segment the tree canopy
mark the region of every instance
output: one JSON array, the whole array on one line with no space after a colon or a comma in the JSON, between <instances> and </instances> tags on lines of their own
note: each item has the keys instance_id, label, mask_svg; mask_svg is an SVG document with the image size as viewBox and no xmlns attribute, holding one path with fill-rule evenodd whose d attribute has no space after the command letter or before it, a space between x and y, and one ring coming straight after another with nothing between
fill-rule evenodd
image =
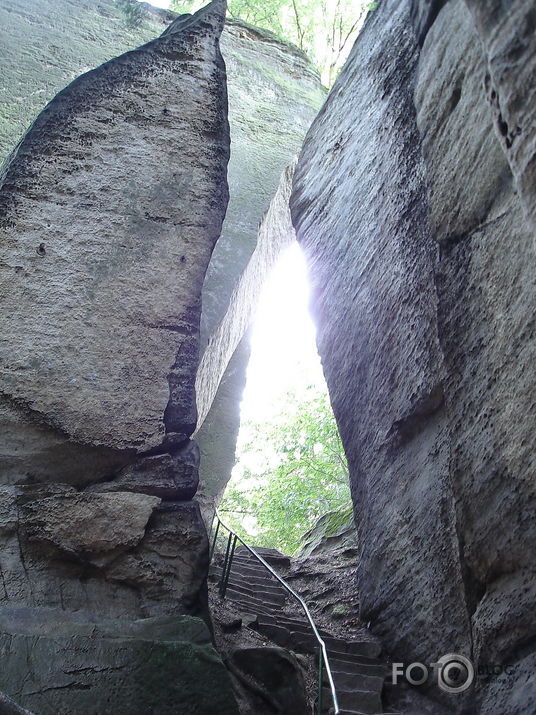
<instances>
[{"instance_id":1,"label":"tree canopy","mask_svg":"<svg viewBox=\"0 0 536 715\"><path fill-rule=\"evenodd\" d=\"M229 16L271 31L283 40L296 45L306 53L312 62L320 71L323 83L328 87L332 85L354 42L367 12L376 5L368 0L230 0L228 6ZM207 0L171 0L171 9L180 12L192 12L203 6Z\"/></svg>"},{"instance_id":2,"label":"tree canopy","mask_svg":"<svg viewBox=\"0 0 536 715\"><path fill-rule=\"evenodd\" d=\"M302 535L312 527L320 516L350 501L347 464L327 393L311 387L305 400L297 402L294 396L290 394L285 409L268 423L249 423L243 426L237 464L233 478L228 486L220 508L228 522L248 541L257 545L276 548L292 555L300 545Z\"/></svg>"}]
</instances>

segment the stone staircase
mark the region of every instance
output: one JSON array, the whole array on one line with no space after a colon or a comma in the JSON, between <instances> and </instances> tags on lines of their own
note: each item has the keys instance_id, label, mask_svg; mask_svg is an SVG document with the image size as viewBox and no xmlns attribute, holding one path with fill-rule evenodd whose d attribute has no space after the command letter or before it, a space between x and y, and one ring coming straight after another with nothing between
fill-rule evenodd
<instances>
[{"instance_id":1,"label":"stone staircase","mask_svg":"<svg viewBox=\"0 0 536 715\"><path fill-rule=\"evenodd\" d=\"M304 654L318 654L318 644L307 619L299 604L247 549L240 547L234 555L225 598L233 601L240 612L249 616L248 625L280 646ZM374 715L382 713L381 693L387 673L387 667L378 657L380 650L379 644L372 640L353 640L335 636L324 630L318 630L325 643L336 689L341 715ZM280 574L290 565L289 559L273 549L255 548L257 552ZM333 712L331 696L326 676L324 677L323 704L322 713ZM219 578L222 571L221 567L212 565L212 575Z\"/></svg>"}]
</instances>

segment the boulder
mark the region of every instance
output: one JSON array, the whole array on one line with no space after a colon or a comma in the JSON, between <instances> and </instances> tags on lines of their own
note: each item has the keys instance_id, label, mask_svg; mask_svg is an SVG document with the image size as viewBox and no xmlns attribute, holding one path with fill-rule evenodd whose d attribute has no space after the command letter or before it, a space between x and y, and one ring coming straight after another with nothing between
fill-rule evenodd
<instances>
[{"instance_id":1,"label":"boulder","mask_svg":"<svg viewBox=\"0 0 536 715\"><path fill-rule=\"evenodd\" d=\"M2 607L0 611L0 647L4 656L0 687L22 705L43 715L75 714L100 715L109 711L119 715L157 713L180 715L207 715L216 712L226 715L237 715L238 711L227 672L212 645L207 627L200 619L188 617L163 617L131 621L126 619L102 620L82 611L69 615L62 611L44 608L17 608Z\"/></svg>"},{"instance_id":2,"label":"boulder","mask_svg":"<svg viewBox=\"0 0 536 715\"><path fill-rule=\"evenodd\" d=\"M158 497L126 492L79 494L71 487L59 485L25 485L0 487L0 534L2 549L0 602L21 606L29 604L75 610L86 608L110 618L128 615L134 617L173 614L200 615L208 620L206 597L206 576L208 568L208 538L198 504L192 501L162 502Z\"/></svg>"},{"instance_id":3,"label":"boulder","mask_svg":"<svg viewBox=\"0 0 536 715\"><path fill-rule=\"evenodd\" d=\"M345 548L352 549L357 546L357 540L356 529L353 516L353 505L349 504L338 508L326 513L319 518L314 526L302 536L298 557L306 557L323 553L328 554L334 549Z\"/></svg>"},{"instance_id":4,"label":"boulder","mask_svg":"<svg viewBox=\"0 0 536 715\"><path fill-rule=\"evenodd\" d=\"M295 655L288 650L275 646L248 646L234 649L229 658L231 671L240 681L242 688L248 691L247 700L249 707L257 701L257 706L254 712L305 713L309 711L305 681L302 669ZM253 711L245 709L248 714Z\"/></svg>"},{"instance_id":5,"label":"boulder","mask_svg":"<svg viewBox=\"0 0 536 715\"><path fill-rule=\"evenodd\" d=\"M128 466L121 470L113 480L89 486L86 491L91 493L130 492L155 496L167 501L181 501L190 499L195 495L199 480L199 448L195 442L189 441L186 445L171 454L162 454L138 459L134 464Z\"/></svg>"},{"instance_id":6,"label":"boulder","mask_svg":"<svg viewBox=\"0 0 536 715\"><path fill-rule=\"evenodd\" d=\"M100 564L114 558L117 554L136 546L144 537L147 524L154 510L160 502L159 498L138 494L117 493L101 495L69 493L44 498L26 503L21 509L18 526L23 530L28 541L46 544L68 555L88 560L93 563Z\"/></svg>"},{"instance_id":7,"label":"boulder","mask_svg":"<svg viewBox=\"0 0 536 715\"><path fill-rule=\"evenodd\" d=\"M218 46L225 16L225 1L215 0L186 24L171 24L160 37L77 78L45 107L4 166L0 182L0 285L4 331L0 343L2 394L0 413L8 438L0 453L4 481L35 475L38 479L82 484L104 478L121 462L132 462L136 453L156 448L165 440L183 442L194 430L197 418L194 386L198 360L201 294L205 273L225 215L228 196L226 178L229 144L225 66ZM14 443L28 420L33 425L31 449L17 450ZM58 460L73 442L79 445L77 471L73 473L73 460ZM55 440L59 443L48 459L46 445ZM90 459L96 450L100 459Z\"/></svg>"},{"instance_id":8,"label":"boulder","mask_svg":"<svg viewBox=\"0 0 536 715\"><path fill-rule=\"evenodd\" d=\"M257 253L248 277L255 273L258 288L281 248L294 237L292 233L271 232L269 251L264 238L258 238L258 227L273 198L282 174L297 152L306 131L326 95L318 75L302 52L281 42L274 35L228 18L220 42L227 69L233 151L227 171L231 194L227 214L203 284L200 353L213 342L197 382L198 436L202 454L201 475L208 510L230 477L239 422L239 406L249 352L248 337L244 330L254 305L254 293L236 306L236 319L228 335L231 298L258 242L266 245ZM94 427L105 426L106 440L85 442L21 402L3 402L0 417L2 478L10 483L33 480L57 480L82 486L112 478L157 443L173 453L188 437L195 410L191 410L192 374L197 337L187 334L175 319L180 312L178 294L197 260L198 242L191 242L187 253L173 244L180 266L159 257L155 272L148 263L138 294L170 296L158 309L166 315L160 323L143 318L143 325L128 323L143 345L116 350L115 370L132 384L121 398L121 419L116 419L117 408L103 392L101 405L77 405L82 409L101 410L107 414ZM0 112L0 158L8 155L34 116L76 76L162 33L174 20L174 13L144 4L137 7L136 24L129 19L128 4L107 0L94 4L73 0L66 14L55 0L36 0L35 17L21 0L6 0L0 9L0 39L12 60L4 69L5 101ZM166 97L179 77L172 71L173 82L153 102L157 126L150 145L133 142L124 172L129 196L139 190L141 203L133 214L127 207L125 221L139 224L139 231L154 229L154 240L169 236L184 193L177 167L188 165L177 158L177 138L172 129L176 118ZM184 414L166 434L166 423L172 421L172 409L163 417L169 395L168 377L180 364L185 372L171 389ZM132 444L110 445L109 423L117 422L118 439L129 441L121 421L128 420L131 433L141 432ZM119 241L118 256L132 253L129 242ZM139 154L142 148L153 153L155 167ZM161 223L163 201L169 209L169 223ZM114 369L104 384L96 373L94 377L107 392ZM169 175L169 192L163 194L161 178ZM186 30L185 17L174 25L176 31ZM70 384L73 395L80 394L79 383ZM175 186L177 199L173 209L169 205ZM197 306L186 322L195 324ZM131 299L121 295L117 307ZM185 349L177 359L179 342ZM131 337L114 333L116 340ZM184 395L176 393L180 381ZM163 412L155 408L160 398ZM182 235L187 227L177 224ZM67 379L81 379L77 373Z\"/></svg>"}]
</instances>

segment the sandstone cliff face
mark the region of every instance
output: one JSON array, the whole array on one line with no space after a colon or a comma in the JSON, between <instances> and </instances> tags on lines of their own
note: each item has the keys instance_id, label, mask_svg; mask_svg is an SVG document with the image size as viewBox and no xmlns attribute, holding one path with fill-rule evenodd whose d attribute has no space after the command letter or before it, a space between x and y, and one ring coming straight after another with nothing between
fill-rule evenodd
<instances>
[{"instance_id":1,"label":"sandstone cliff face","mask_svg":"<svg viewBox=\"0 0 536 715\"><path fill-rule=\"evenodd\" d=\"M84 608L112 616L127 613L133 616L203 612L208 553L207 538L197 504L189 501L197 489L199 451L188 439L196 424L195 383L199 351L201 293L205 272L224 217L227 200L226 170L229 153L225 67L219 48L226 3L217 0L188 20L175 21L160 37L78 78L57 96L38 117L4 167L0 191L2 312L1 368L2 376L0 469L2 477L3 601L71 609ZM95 483L84 494L76 490Z\"/></svg>"},{"instance_id":2,"label":"sandstone cliff face","mask_svg":"<svg viewBox=\"0 0 536 715\"><path fill-rule=\"evenodd\" d=\"M471 656L476 665L511 665L510 678L479 679L465 695L450 696L455 711L474 701L483 713L531 712L535 698L527 688L530 666L534 528L529 516L534 506L533 475L534 407L530 368L534 361L533 206L535 193L534 104L529 101L534 58L533 7L520 0L507 9L496 3L383 1L369 17L343 72L308 135L297 168L291 206L298 237L308 257L313 283L313 307L319 328L318 344L333 404L349 460L360 548L359 585L362 612L397 660L431 662L449 651Z\"/></svg>"},{"instance_id":3,"label":"sandstone cliff face","mask_svg":"<svg viewBox=\"0 0 536 715\"><path fill-rule=\"evenodd\" d=\"M195 379L199 357L202 284L214 245L220 234L228 197L226 174L230 148L225 66L218 46L227 7L224 0L215 0L192 17L177 19L160 37L79 77L47 104L4 165L0 179L0 284L4 330L0 344L1 399L0 494L1 577L0 633L5 668L1 687L17 701L40 712L178 712L208 711L211 702L231 714L237 710L223 666L209 644L207 628L189 617L197 614L208 620L206 586L208 539L198 504L191 500L198 485L199 448L189 440L196 423ZM178 614L187 614L180 635L172 629ZM201 686L202 676L217 684L213 693ZM32 653L23 665L19 653Z\"/></svg>"},{"instance_id":4,"label":"sandstone cliff face","mask_svg":"<svg viewBox=\"0 0 536 715\"><path fill-rule=\"evenodd\" d=\"M184 617L163 617L139 620L94 618L50 608L0 608L0 641L3 657L0 685L12 694L34 712L44 715L57 715L61 713L111 713L141 715L156 712L168 715L217 712L223 715L237 715L238 711L227 672L215 651L206 625L200 619ZM29 711L5 708L1 711L11 715Z\"/></svg>"},{"instance_id":5,"label":"sandstone cliff face","mask_svg":"<svg viewBox=\"0 0 536 715\"><path fill-rule=\"evenodd\" d=\"M227 202L226 167L229 154L225 70L217 39L224 23L206 12L191 28L171 27L159 38L82 76L56 97L39 116L5 166L0 197L4 333L1 347L2 383L2 425L15 443L25 422L30 424L34 454L18 456L16 448L4 443L2 471L17 479L27 470L37 478L82 483L105 475L93 455L97 446L102 454L147 451L167 441L184 442L196 425L194 381L197 366L202 283L214 244L219 236ZM75 474L72 463L48 458L42 452L58 435L82 445ZM88 462L83 462L83 445L89 445Z\"/></svg>"},{"instance_id":6,"label":"sandstone cliff face","mask_svg":"<svg viewBox=\"0 0 536 715\"><path fill-rule=\"evenodd\" d=\"M106 410L106 429L99 418L95 436L91 434L89 421L66 439L58 425L43 424L40 415L23 406L4 405L6 441L3 469L13 482L29 478L59 480L72 482L89 483L105 475L107 479L138 458L139 454L165 441L165 451L191 431L197 408L192 399L192 366L201 356L226 315L233 292L255 249L259 224L274 195L283 171L295 154L325 95L318 78L303 55L264 32L231 21L224 30L221 44L228 70L232 151L227 175L232 195L220 238L213 252L203 284L200 340L187 333L189 322L198 320L198 315L190 314L191 321L172 323L179 315L167 314L171 301L181 290L178 284L167 285L175 272L164 265L169 257L153 256L161 276L153 281L157 295L169 294L170 304L152 306L156 315L131 316L129 342L134 339L133 350L123 345L105 379L108 384L92 411ZM65 13L54 0L35 0L31 15L25 2L6 0L0 8L0 34L10 60L5 69L3 97L0 106L0 154L6 156L36 113L76 75L162 32L172 20L172 13L147 6L140 27L129 28L117 4L110 0L95 5L84 0L71 0ZM247 336L242 339L234 353L227 348L236 344L234 332L221 353L211 347L213 373L198 380L197 389L201 412L197 437L202 451L201 479L209 496L219 493L230 476L239 421L239 405L249 350ZM151 146L127 146L124 165L119 145L114 148L117 174L132 161L139 169L129 178L131 195L140 192L145 203L156 204L147 218L141 204L128 219L139 236L152 223L156 235L162 226L172 232L174 227L163 223L172 196L143 169L137 151L159 149L157 137L151 137ZM191 244L177 256L180 270L195 293L189 271L197 261L197 247ZM71 395L83 405L79 374L64 375ZM142 357L151 364L134 364L133 355L148 348L148 339L161 357ZM166 130L171 141L175 117L158 115L162 140ZM108 387L132 380L132 389L116 391L115 397L110 399ZM109 292L122 289L105 263ZM168 357L180 341L183 351L173 369ZM156 166L169 151L164 148L164 154L155 155L155 171L166 175L165 166ZM163 421L162 412L170 396L168 372L171 376L172 398ZM251 314L251 304L238 306L239 315ZM71 320L78 325L78 301L71 311ZM257 261L257 278L269 270ZM116 415L110 400L121 404L121 415ZM117 256L133 253L126 243ZM165 440L166 424L176 435ZM147 272L141 281L149 281L158 274ZM84 335L92 325L79 325ZM171 404L181 404L181 415ZM48 475L43 473L44 464L49 464ZM167 109L164 95L160 109ZM93 370L93 381L101 375ZM113 321L119 317L111 310Z\"/></svg>"},{"instance_id":7,"label":"sandstone cliff face","mask_svg":"<svg viewBox=\"0 0 536 715\"><path fill-rule=\"evenodd\" d=\"M233 153L228 172L233 197L222 229L227 200L226 174L229 146L225 66L219 49L225 2L216 0L194 17L173 21L168 12L151 10L138 29L127 30L114 2L69 1L69 13L63 16L54 0L37 0L31 16L24 2L9 0L0 8L5 44L12 54L6 76L6 99L0 112L0 147L4 153L48 99L52 98L2 169L0 273L5 328L0 345L0 493L1 577L0 639L34 649L34 687L29 694L15 650L8 650L10 666L0 687L25 704L46 711L45 661L50 656L59 669L50 675L59 698L48 701L52 710L100 712L102 704L85 696L95 683L85 677L102 655L104 691L122 699L108 666L121 652L136 662L168 663L186 646L125 645L125 624L116 622L113 648L94 623L101 618L161 618L183 614L207 616L208 541L198 502L192 500L199 485L200 450L190 438L197 422L207 425L198 435L213 495L220 492L230 473L239 418L238 407L248 351L245 334L261 280L283 246L294 237L288 207L292 170L286 170L325 94L304 56L264 33L234 22L224 31L223 48L231 74ZM61 609L61 628L74 647L44 631L37 640L30 624L52 608ZM154 679L154 695L162 689L159 711L175 710L173 688L166 690L164 672ZM124 710L146 712L144 699L136 702L134 682L123 673L129 698ZM97 630L94 639L71 628L74 612ZM66 84L95 65L159 33L161 37L112 60ZM207 698L193 694L183 711L208 711ZM282 178L280 187L257 244L259 224ZM210 679L219 662L203 651ZM16 629L6 627L14 603L18 610ZM207 354L195 388L199 360L208 345ZM66 683L62 667L77 675ZM281 212L285 229L275 236Z\"/></svg>"},{"instance_id":8,"label":"sandstone cliff face","mask_svg":"<svg viewBox=\"0 0 536 715\"><path fill-rule=\"evenodd\" d=\"M288 213L288 199L291 177L287 169L298 152L306 132L325 98L318 75L301 52L283 44L267 33L238 24L228 23L222 37L222 51L227 66L231 133L231 155L228 175L230 198L221 236L214 249L203 288L202 331L202 358L196 386L199 415L196 437L201 450L200 477L203 496L210 505L226 486L234 461L235 444L239 426L239 408L249 354L249 339L246 333L262 283L280 252L295 237Z\"/></svg>"}]
</instances>

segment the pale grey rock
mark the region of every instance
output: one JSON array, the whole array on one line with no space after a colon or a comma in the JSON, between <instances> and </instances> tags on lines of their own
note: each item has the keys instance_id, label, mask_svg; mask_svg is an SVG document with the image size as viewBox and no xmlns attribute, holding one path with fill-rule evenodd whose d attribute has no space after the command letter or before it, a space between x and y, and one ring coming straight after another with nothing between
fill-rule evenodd
<instances>
[{"instance_id":1,"label":"pale grey rock","mask_svg":"<svg viewBox=\"0 0 536 715\"><path fill-rule=\"evenodd\" d=\"M308 128L326 97L318 76L302 53L283 44L268 33L236 23L228 23L222 37L222 49L229 79L229 119L231 127L232 148L228 174L230 199L221 237L216 245L208 270L203 290L202 333L202 365L197 380L199 417L196 436L201 452L200 478L208 504L218 498L228 481L235 457L235 447L239 421L239 408L249 354L249 339L244 329L255 305L240 300L237 295L240 285L245 285L242 275L252 259L259 280L266 274L277 252L276 244L282 249L289 239L287 226L280 238L272 231L272 256L267 255L267 243L262 251L269 261L264 268L259 260L264 256L254 253L262 240L258 230L262 220L265 232L268 226L265 216L289 165L298 151ZM217 379L230 355L234 355L218 385ZM279 224L286 221L284 208ZM240 295L253 301L256 295ZM232 331L226 335L223 324Z\"/></svg>"},{"instance_id":2,"label":"pale grey rock","mask_svg":"<svg viewBox=\"0 0 536 715\"><path fill-rule=\"evenodd\" d=\"M485 62L476 33L472 28L471 16L463 3L454 1L442 10L428 33L422 49L415 89L415 102L417 109L417 120L425 159L430 223L435 239L441 242L457 240L486 221L491 208L504 183L510 181L510 172L507 160L500 148L493 130L488 106L483 99L482 80L485 70ZM456 44L448 40L453 37L457 38Z\"/></svg>"},{"instance_id":3,"label":"pale grey rock","mask_svg":"<svg viewBox=\"0 0 536 715\"><path fill-rule=\"evenodd\" d=\"M38 416L42 424L76 442L120 452L158 447L166 433L192 434L196 421L194 384L198 353L201 289L210 256L221 229L227 201L226 167L229 154L225 69L218 42L225 11L223 0L216 0L199 13L183 35L172 26L163 36L76 79L43 110L4 168L0 200L2 309L4 328L0 351L3 402L10 409L20 406ZM54 479L61 481L60 464L55 464Z\"/></svg>"},{"instance_id":4,"label":"pale grey rock","mask_svg":"<svg viewBox=\"0 0 536 715\"><path fill-rule=\"evenodd\" d=\"M466 605L471 621L472 656L476 664L512 665L524 652L524 642L534 634L532 613L534 574L535 531L529 516L536 506L534 488L529 475L535 472L533 383L529 368L536 358L534 339L534 233L526 219L526 203L507 164L500 141L488 142L493 135L491 122L481 115L486 98L480 82L485 70L485 57L475 57L481 45L465 5L452 1L440 13L423 44L415 99L429 186L434 186L439 196L466 186L467 195L460 194L459 210L453 212L445 202L443 228L452 222L458 227L438 255L435 272L438 307L438 327L445 369L444 389L449 422L450 470ZM449 85L460 88L459 102L443 114L426 99L425 79L447 77L451 71L458 80ZM440 216L434 196L430 191L430 213L437 240L441 241L449 234L436 223L434 215ZM529 90L519 108L535 112ZM450 154L449 164L460 168L445 172L444 154ZM447 101L449 84L445 82L443 95ZM449 133L452 148L449 152L445 134ZM512 14L519 18L520 1ZM484 691L486 682L477 684ZM493 180L497 190L490 191ZM481 131L486 126L488 138Z\"/></svg>"},{"instance_id":5,"label":"pale grey rock","mask_svg":"<svg viewBox=\"0 0 536 715\"><path fill-rule=\"evenodd\" d=\"M315 525L301 536L298 558L321 554L328 554L334 549L344 548L355 549L357 545L357 539L356 528L353 515L353 507L351 503L323 514L316 522Z\"/></svg>"},{"instance_id":6,"label":"pale grey rock","mask_svg":"<svg viewBox=\"0 0 536 715\"><path fill-rule=\"evenodd\" d=\"M454 711L511 712L532 712L520 664L534 641L533 597L535 536L534 523L534 392L530 366L534 364L534 233L527 220L532 189L524 193L521 167L530 165L531 135L515 156L506 152L494 131L483 81L489 62L489 49L482 50L479 26L463 2L432 3L383 1L371 14L336 85L308 135L296 171L291 207L297 234L311 265L319 350L349 462L359 544L358 575L362 614L396 660L426 662L452 651L472 658L477 668L490 663L514 668L507 686L498 677L478 678L470 692L448 697L436 688L430 692ZM504 23L496 22L492 35L502 48L518 33L523 52L530 52L522 19L529 5L515 1ZM504 96L516 96L518 116L533 117L534 105L531 84L502 74ZM496 64L512 62L515 57L506 53Z\"/></svg>"},{"instance_id":7,"label":"pale grey rock","mask_svg":"<svg viewBox=\"0 0 536 715\"><path fill-rule=\"evenodd\" d=\"M141 614L147 616L181 613L200 615L208 620L206 581L209 565L207 532L197 503L193 501L179 502L163 502L153 516L144 538L134 550L122 554L105 569L105 577L107 581L135 588L140 594Z\"/></svg>"},{"instance_id":8,"label":"pale grey rock","mask_svg":"<svg viewBox=\"0 0 536 715\"><path fill-rule=\"evenodd\" d=\"M59 478L65 483L81 486L94 482L101 475L112 474L136 458L135 449L118 451L114 449L95 445L84 445L69 437L60 430L52 430L42 417L21 405L15 405L0 397L0 481L5 484L15 484L35 481L52 483Z\"/></svg>"},{"instance_id":9,"label":"pale grey rock","mask_svg":"<svg viewBox=\"0 0 536 715\"><path fill-rule=\"evenodd\" d=\"M213 333L201 360L196 379L196 393L198 397L199 424L202 425L208 413L226 369L239 344L251 323L265 279L274 266L283 249L289 246L296 238L290 215L289 200L296 161L283 171L277 190L259 227L256 247L245 269L241 275L231 295L227 311Z\"/></svg>"},{"instance_id":10,"label":"pale grey rock","mask_svg":"<svg viewBox=\"0 0 536 715\"><path fill-rule=\"evenodd\" d=\"M0 645L3 655L3 666L0 676L0 686L17 701L43 715L101 714L111 712L119 715L157 713L187 715L217 712L223 715L237 715L238 711L227 672L212 645L209 631L201 619L189 617L165 617L136 620L123 619L104 620L84 611L71 614L48 608L18 608L0 607Z\"/></svg>"},{"instance_id":11,"label":"pale grey rock","mask_svg":"<svg viewBox=\"0 0 536 715\"><path fill-rule=\"evenodd\" d=\"M305 141L296 172L291 207L296 232L311 267L312 311L318 325L317 344L349 464L359 546L359 588L363 621L370 621L394 657L426 661L448 642L465 652L468 647L468 618L465 608L448 468L449 452L442 385L443 367L437 328L437 310L433 266L436 249L428 224L424 170L413 102L413 85L420 53L409 20L409 2L384 2L370 15L348 61ZM441 599L450 604L448 609L437 608Z\"/></svg>"},{"instance_id":12,"label":"pale grey rock","mask_svg":"<svg viewBox=\"0 0 536 715\"><path fill-rule=\"evenodd\" d=\"M247 331L231 359L224 374L209 412L203 424L196 433L195 438L200 448L200 479L196 500L200 503L204 520L209 530L214 516L215 507L222 495L235 463L236 438L240 425L240 404L246 380L246 369L251 350L250 341L250 331Z\"/></svg>"},{"instance_id":13,"label":"pale grey rock","mask_svg":"<svg viewBox=\"0 0 536 715\"><path fill-rule=\"evenodd\" d=\"M62 552L80 558L86 558L92 563L100 565L114 558L120 553L139 544L144 536L147 524L154 510L161 503L159 498L142 494L115 493L98 495L88 494L69 494L53 496L27 503L21 510L19 524L29 541L35 541L49 545Z\"/></svg>"},{"instance_id":14,"label":"pale grey rock","mask_svg":"<svg viewBox=\"0 0 536 715\"><path fill-rule=\"evenodd\" d=\"M161 503L158 497L131 493L81 494L68 485L3 486L0 492L0 534L2 553L0 560L0 602L19 605L51 606L70 611L86 609L110 618L128 615L138 617L174 614L192 614L207 618L206 597L206 576L208 568L208 539L198 503L191 501Z\"/></svg>"},{"instance_id":15,"label":"pale grey rock","mask_svg":"<svg viewBox=\"0 0 536 715\"><path fill-rule=\"evenodd\" d=\"M277 189L282 172L296 154L307 129L325 97L318 75L301 52L282 43L272 35L239 22L227 21L221 43L228 70L232 148L228 177L232 194L222 232L215 249L203 287L201 353L227 312L232 294L256 247L259 224ZM71 0L68 14L53 0L36 0L31 14L23 0L6 0L0 8L0 37L12 60L5 68L3 103L0 110L0 155L5 156L43 105L77 75L126 50L163 32L174 14L147 6L139 27L129 29L119 6L111 0L89 5L83 0ZM0 419L4 434L3 478L7 484L31 480L52 481L56 479L82 486L104 479L108 481L122 468L134 462L143 445L119 450L102 445L84 444L45 423L38 412L34 413L25 405L8 402L0 410ZM239 404L249 352L248 337L244 336L219 388L215 378L230 355L228 348L218 356L212 348L210 363L216 367L215 376L208 376L209 391L198 396L204 414L211 408L205 425L197 424L202 455L201 476L211 500L221 492L230 475L239 420ZM173 450L189 436L187 426L177 434L160 435L166 450ZM189 395L194 388L189 368L179 381ZM187 405L188 395L176 395L176 400ZM243 316L250 308L246 305L238 310ZM228 343L237 341L234 333ZM41 41L46 31L47 43Z\"/></svg>"}]
</instances>

